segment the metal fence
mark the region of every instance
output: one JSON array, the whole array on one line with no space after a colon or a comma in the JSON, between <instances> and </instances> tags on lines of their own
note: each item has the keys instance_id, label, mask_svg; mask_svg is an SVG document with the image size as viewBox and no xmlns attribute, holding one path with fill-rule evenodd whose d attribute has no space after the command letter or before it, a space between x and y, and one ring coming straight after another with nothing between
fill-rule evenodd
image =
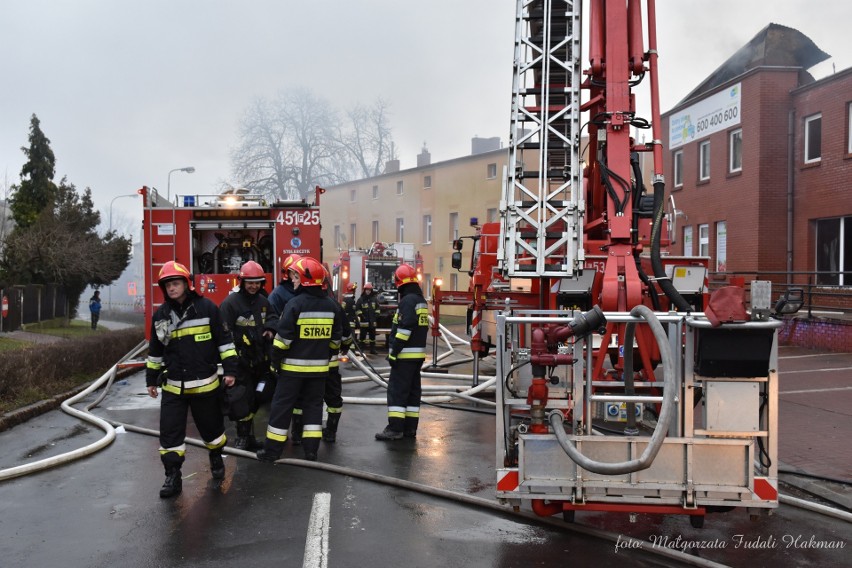
<instances>
[{"instance_id":1,"label":"metal fence","mask_svg":"<svg viewBox=\"0 0 852 568\"><path fill-rule=\"evenodd\" d=\"M788 290L796 288L803 290L804 303L800 313L806 312L808 317L816 315L841 315L845 317L852 316L852 286L831 285L819 283L826 281L826 277L837 276L838 272L808 272L765 271L761 272L716 272L709 275L711 291L727 285L742 285L750 294L750 284L752 280L767 280L772 282L772 300L776 301Z\"/></svg>"},{"instance_id":2,"label":"metal fence","mask_svg":"<svg viewBox=\"0 0 852 568\"><path fill-rule=\"evenodd\" d=\"M23 325L60 317L67 317L67 297L63 287L56 285L39 285L33 284L24 286L12 286L0 289L0 296L2 300L2 311L0 317L0 332L8 332L20 329Z\"/></svg>"}]
</instances>

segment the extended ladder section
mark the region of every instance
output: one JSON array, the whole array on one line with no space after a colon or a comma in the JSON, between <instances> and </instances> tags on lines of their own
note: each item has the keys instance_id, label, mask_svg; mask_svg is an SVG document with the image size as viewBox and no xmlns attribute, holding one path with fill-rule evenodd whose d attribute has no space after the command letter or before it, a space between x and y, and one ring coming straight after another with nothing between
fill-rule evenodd
<instances>
[{"instance_id":1,"label":"extended ladder section","mask_svg":"<svg viewBox=\"0 0 852 568\"><path fill-rule=\"evenodd\" d=\"M517 0L509 166L504 181L501 209L503 228L498 260L502 272L511 277L571 277L582 267L583 255L582 237L583 197L580 158L580 103L581 3L570 0Z\"/></svg>"}]
</instances>

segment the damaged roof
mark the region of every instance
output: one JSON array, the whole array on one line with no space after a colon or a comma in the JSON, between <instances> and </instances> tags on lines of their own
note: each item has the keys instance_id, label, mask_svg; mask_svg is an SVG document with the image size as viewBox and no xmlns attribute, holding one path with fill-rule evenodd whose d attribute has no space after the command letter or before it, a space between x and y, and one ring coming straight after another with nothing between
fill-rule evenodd
<instances>
[{"instance_id":1,"label":"damaged roof","mask_svg":"<svg viewBox=\"0 0 852 568\"><path fill-rule=\"evenodd\" d=\"M819 49L810 38L795 29L771 23L733 55L679 102L677 106L697 96L709 91L754 68L763 66L786 67L800 67L807 70L831 56Z\"/></svg>"}]
</instances>

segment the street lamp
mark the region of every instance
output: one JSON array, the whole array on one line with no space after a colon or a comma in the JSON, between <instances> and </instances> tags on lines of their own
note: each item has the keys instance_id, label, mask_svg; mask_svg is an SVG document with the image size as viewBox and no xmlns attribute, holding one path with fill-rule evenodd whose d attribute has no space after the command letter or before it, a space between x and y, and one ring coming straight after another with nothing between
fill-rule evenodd
<instances>
[{"instance_id":1,"label":"street lamp","mask_svg":"<svg viewBox=\"0 0 852 568\"><path fill-rule=\"evenodd\" d=\"M190 174L195 172L195 168L192 166L187 166L189 167L178 168L170 170L168 174L167 181L167 201L171 202L170 201L170 177L173 172L180 171L185 172Z\"/></svg>"},{"instance_id":2,"label":"street lamp","mask_svg":"<svg viewBox=\"0 0 852 568\"><path fill-rule=\"evenodd\" d=\"M112 218L113 204L116 199L126 197L136 197L140 194L135 193L131 194L120 195L113 198L110 203L109 212L109 231L113 230L112 229Z\"/></svg>"}]
</instances>

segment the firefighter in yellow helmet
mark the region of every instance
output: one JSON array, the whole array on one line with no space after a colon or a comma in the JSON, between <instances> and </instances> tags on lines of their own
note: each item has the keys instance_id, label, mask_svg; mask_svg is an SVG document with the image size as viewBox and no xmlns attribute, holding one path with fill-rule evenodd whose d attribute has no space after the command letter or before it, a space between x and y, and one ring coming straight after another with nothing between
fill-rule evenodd
<instances>
[{"instance_id":1,"label":"firefighter in yellow helmet","mask_svg":"<svg viewBox=\"0 0 852 568\"><path fill-rule=\"evenodd\" d=\"M374 435L377 440L397 440L404 437L415 438L418 429L421 392L421 369L426 356L426 347L429 325L428 307L420 286L416 270L408 264L402 264L395 272L394 276L399 295L398 311L394 315L390 338L390 350L388 358L391 368L387 389L388 423L384 430Z\"/></svg>"},{"instance_id":2,"label":"firefighter in yellow helmet","mask_svg":"<svg viewBox=\"0 0 852 568\"><path fill-rule=\"evenodd\" d=\"M160 498L177 496L182 490L181 467L185 458L186 418L189 410L208 451L211 475L216 480L224 479L225 472L221 449L227 442L219 393L218 362L222 364L224 371L223 381L226 386L234 385L237 366L237 355L231 335L223 326L219 309L213 302L195 292L188 269L178 262L168 261L160 270L158 282L164 296L164 301L153 316L146 370L146 382L148 393L152 398L158 398L158 387L162 389L160 420L160 456L165 469L166 479L160 491Z\"/></svg>"},{"instance_id":3,"label":"firefighter in yellow helmet","mask_svg":"<svg viewBox=\"0 0 852 568\"><path fill-rule=\"evenodd\" d=\"M264 448L257 452L258 460L271 462L279 459L288 436L293 409L298 400L302 402L303 424L302 446L306 460L316 461L322 430L322 403L331 355L341 348L342 328L342 311L322 288L325 273L321 264L313 258L303 257L291 265L290 274L298 294L288 302L278 322L277 334L273 342L272 362L279 375L271 409Z\"/></svg>"}]
</instances>

